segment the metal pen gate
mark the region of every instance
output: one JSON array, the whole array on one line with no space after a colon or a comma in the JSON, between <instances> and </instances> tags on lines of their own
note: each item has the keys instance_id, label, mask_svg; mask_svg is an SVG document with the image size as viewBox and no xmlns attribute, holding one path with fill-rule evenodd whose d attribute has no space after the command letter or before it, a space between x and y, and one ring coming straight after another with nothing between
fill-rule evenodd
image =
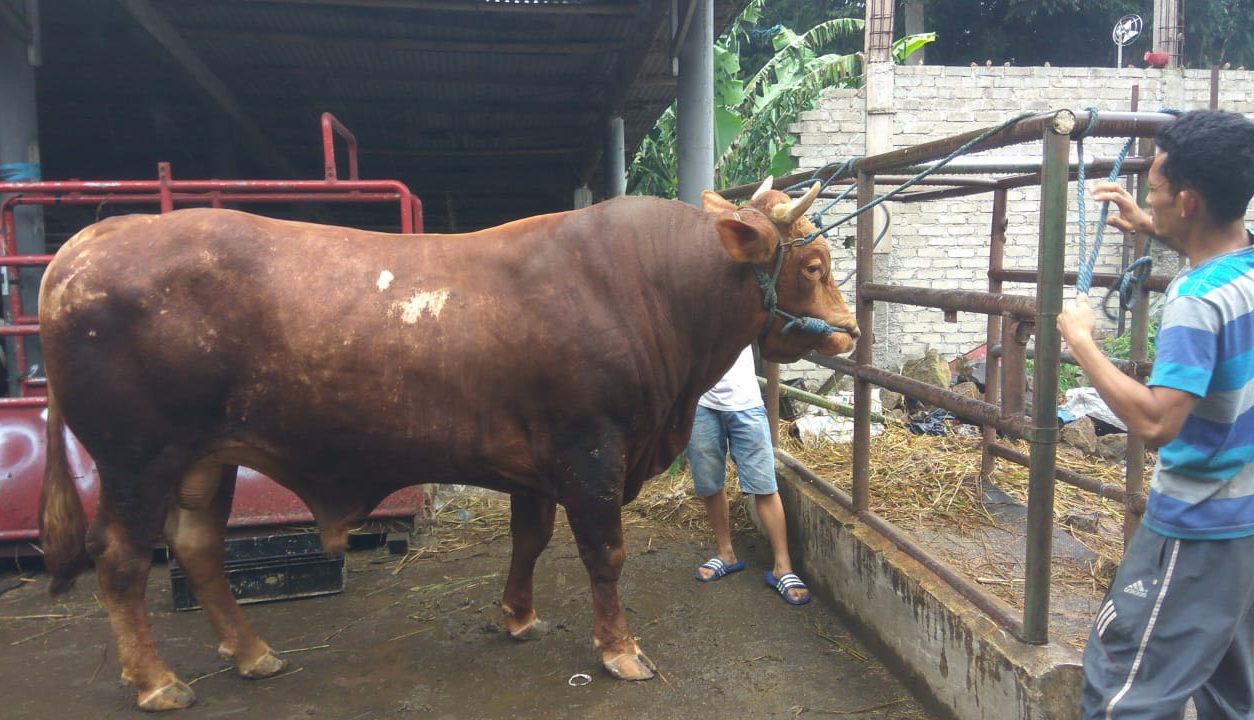
<instances>
[{"instance_id":1,"label":"metal pen gate","mask_svg":"<svg viewBox=\"0 0 1254 720\"><path fill-rule=\"evenodd\" d=\"M1174 115L1140 112L1083 112L1061 110L1029 116L992 134L969 147L972 153L1040 140L1043 160L1027 173L1020 164L997 165L952 163L944 167L949 174L1019 173L994 179L932 175L924 184L950 186L894 197L897 202L916 202L993 192L987 292L895 286L875 282L873 223L869 211L858 215L856 269L856 317L862 332L852 360L809 355L806 360L854 377L854 416L852 497L820 478L782 450L776 452L782 463L935 573L1020 641L1036 644L1047 642L1055 480L1125 504L1125 539L1131 536L1145 507L1143 443L1129 435L1125 488L1117 488L1056 466L1058 369L1064 358L1054 320L1061 309L1064 283L1074 283L1076 274L1065 271L1067 184L1076 174L1069 157L1071 141L1086 137L1151 138ZM901 532L870 510L871 389L873 385L919 399L983 427L981 477L990 475L998 458L1029 467L1025 603L1022 620L1012 615L975 584L941 564ZM888 302L943 309L947 320L955 320L957 311L987 314L988 359L984 400L976 400L873 366L875 303ZM814 179L856 181L859 208L874 200L877 181L896 185L904 178L886 172L917 173L921 164L939 160L988 131L975 131L863 159ZM1040 224L1036 270L1003 267L1008 190L1029 185L1040 185ZM1132 309L1132 362L1117 363L1125 372L1141 377L1146 375L1147 302L1137 302ZM1143 142L1139 157L1128 157L1122 172L1139 174L1141 195L1153 151ZM1027 340L1035 335L1035 353L1032 415L1025 415ZM1031 448L1027 456L997 442L998 433L1027 439ZM1003 282L1036 283L1036 297L1002 293ZM768 369L768 408L778 409L778 366ZM1137 290L1142 297L1149 290L1164 291L1170 278L1153 275ZM1093 274L1093 287L1118 285L1120 275ZM1144 254L1147 238L1124 235L1136 257ZM1109 170L1115 161L1101 158L1085 164L1088 170ZM784 178L784 184L806 179L807 173ZM745 190L738 187L727 194L732 197Z\"/></svg>"},{"instance_id":2,"label":"metal pen gate","mask_svg":"<svg viewBox=\"0 0 1254 720\"><path fill-rule=\"evenodd\" d=\"M397 204L401 233L423 232L423 204L402 181L388 179L362 180L358 172L357 141L354 135L329 112L320 117L323 180L173 180L169 162L160 162L156 180L0 182L0 229L0 278L3 282L5 323L0 324L0 338L14 338L10 372L20 373L15 395L0 398L0 497L0 546L11 545L16 555L25 553L21 545L38 537L36 514L44 465L46 414L45 381L28 360L27 341L39 333L38 317L22 306L18 269L47 266L52 254L19 254L14 210L18 206L156 206L162 214L181 206L222 207L226 204L303 203ZM312 517L296 497L260 474L241 467L231 522L232 528L312 522ZM422 491L416 484L388 496L371 515L372 520L390 519L409 524L422 507ZM71 435L66 447L87 508L94 509L98 489L92 460ZM345 143L349 178L340 179L335 152L336 135Z\"/></svg>"}]
</instances>

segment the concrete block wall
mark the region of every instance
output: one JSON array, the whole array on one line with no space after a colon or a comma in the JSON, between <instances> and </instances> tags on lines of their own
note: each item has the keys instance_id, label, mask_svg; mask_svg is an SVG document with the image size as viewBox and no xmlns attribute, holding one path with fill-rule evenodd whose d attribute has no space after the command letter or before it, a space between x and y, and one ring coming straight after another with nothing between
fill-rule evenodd
<instances>
[{"instance_id":1,"label":"concrete block wall","mask_svg":"<svg viewBox=\"0 0 1254 720\"><path fill-rule=\"evenodd\" d=\"M1210 71L1095 68L898 66L895 79L894 148L900 148L996 125L1022 112L1096 107L1100 110L1128 110L1133 86L1140 85L1140 109L1172 108L1186 110L1209 106ZM909 205L891 202L891 240L876 250L876 282L944 289L987 290L987 268L992 201L992 193ZM901 362L933 348L949 359L985 342L986 316L960 313L956 324L945 323L940 310L882 303L876 307L876 365L895 370ZM860 90L836 89L826 92L817 109L803 114L791 128L800 138L792 152L804 170L862 155L864 144L864 100ZM1039 189L1031 186L1010 192L1005 267L1035 269L1037 256ZM1254 71L1223 70L1219 80L1219 108L1254 115ZM831 231L838 280L853 274L853 249L841 250L841 242L855 233L855 221ZM1118 272L1123 268L1120 232L1106 232L1095 272ZM1076 186L1069 185L1068 271L1078 266ZM1085 142L1085 159L1116 156L1124 141L1116 138L1091 138ZM1041 144L1036 142L983 153L977 156L1018 156L1040 160ZM1155 272L1171 274L1179 269L1178 257L1170 251L1155 252ZM785 367L785 377L804 375L823 378L829 373L804 362ZM1100 206L1087 202L1089 248L1093 242ZM846 200L830 210L825 220L835 220L855 206ZM1005 292L1033 295L1034 286L1007 283ZM854 299L852 278L845 287L848 301Z\"/></svg>"}]
</instances>

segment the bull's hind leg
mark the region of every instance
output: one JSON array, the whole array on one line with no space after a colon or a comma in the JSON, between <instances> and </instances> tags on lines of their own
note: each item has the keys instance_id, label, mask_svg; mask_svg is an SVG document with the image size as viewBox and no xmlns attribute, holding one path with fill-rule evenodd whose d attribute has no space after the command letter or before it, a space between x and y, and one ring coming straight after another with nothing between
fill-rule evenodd
<instances>
[{"instance_id":1,"label":"bull's hind leg","mask_svg":"<svg viewBox=\"0 0 1254 720\"><path fill-rule=\"evenodd\" d=\"M504 614L506 627L512 637L519 640L537 639L547 631L547 624L539 620L533 604L533 578L536 561L549 542L553 532L556 505L554 501L534 496L513 495L511 499L511 531L513 546L510 569L501 605Z\"/></svg>"},{"instance_id":2,"label":"bull's hind leg","mask_svg":"<svg viewBox=\"0 0 1254 720\"><path fill-rule=\"evenodd\" d=\"M230 590L224 570L225 528L230 513L238 465L202 462L195 465L184 476L166 518L165 537L183 569L196 597L209 619L219 639L218 653L226 661L235 663L240 674L247 678L266 678L280 672L286 664L256 635Z\"/></svg>"},{"instance_id":3,"label":"bull's hind leg","mask_svg":"<svg viewBox=\"0 0 1254 720\"><path fill-rule=\"evenodd\" d=\"M161 516L165 510L165 504L160 498L140 495L117 497L117 488L142 487L121 485L109 471L101 467L102 496L96 521L88 533L87 547L95 562L97 574L115 638L122 667L122 679L136 687L139 708L152 711L178 709L191 705L196 697L190 687L181 681L159 655L152 637L145 609L145 592Z\"/></svg>"}]
</instances>

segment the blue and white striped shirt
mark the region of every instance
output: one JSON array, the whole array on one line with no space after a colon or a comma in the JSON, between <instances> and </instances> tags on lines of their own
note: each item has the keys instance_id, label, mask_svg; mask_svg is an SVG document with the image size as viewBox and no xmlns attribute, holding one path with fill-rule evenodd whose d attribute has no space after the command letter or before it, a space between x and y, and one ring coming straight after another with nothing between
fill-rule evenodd
<instances>
[{"instance_id":1,"label":"blue and white striped shirt","mask_svg":"<svg viewBox=\"0 0 1254 720\"><path fill-rule=\"evenodd\" d=\"M1158 336L1154 368L1148 384L1182 390L1200 398L1176 437L1160 449L1143 522L1158 533L1176 538L1221 539L1254 535L1254 247L1223 254L1184 272L1171 283Z\"/></svg>"}]
</instances>

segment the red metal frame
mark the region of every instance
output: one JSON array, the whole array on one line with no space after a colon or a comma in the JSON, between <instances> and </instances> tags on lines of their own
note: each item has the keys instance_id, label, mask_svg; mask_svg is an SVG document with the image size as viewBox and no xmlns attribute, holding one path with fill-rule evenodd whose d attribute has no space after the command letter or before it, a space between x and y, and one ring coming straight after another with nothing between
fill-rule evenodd
<instances>
[{"instance_id":1,"label":"red metal frame","mask_svg":"<svg viewBox=\"0 0 1254 720\"><path fill-rule=\"evenodd\" d=\"M360 180L356 137L329 112L321 115L324 180L174 180L169 162L158 162L157 180L0 182L0 195L13 194L0 203L0 267L7 290L10 325L0 325L0 337L18 337L12 366L23 371L18 397L0 397L0 533L0 543L33 540L38 536L36 513L45 457L46 400L42 383L27 377L26 338L38 334L38 315L25 315L18 289L18 267L46 266L53 256L18 254L14 208L20 205L156 205L163 214L179 206L221 207L225 204L326 202L331 203L398 203L401 233L423 232L423 203L402 183L396 180ZM260 474L241 467L230 523L232 527L309 523L313 518L294 494ZM70 464L86 506L94 510L99 487L94 462L68 432ZM396 492L383 501L370 518L413 518L422 504L422 491L416 486ZM348 180L339 180L334 145L336 133L346 142L349 171Z\"/></svg>"}]
</instances>

